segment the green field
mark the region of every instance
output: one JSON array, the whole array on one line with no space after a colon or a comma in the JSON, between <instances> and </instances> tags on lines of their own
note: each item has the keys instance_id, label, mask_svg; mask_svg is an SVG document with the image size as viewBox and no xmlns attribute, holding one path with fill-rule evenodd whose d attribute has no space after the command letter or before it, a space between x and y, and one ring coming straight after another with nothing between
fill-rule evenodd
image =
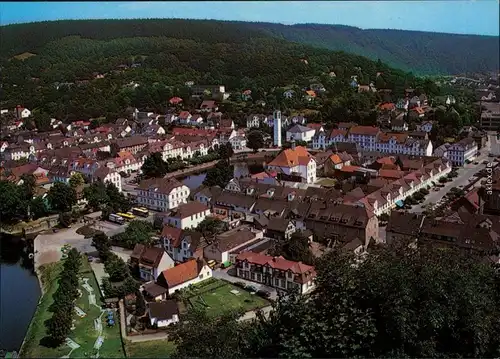
<instances>
[{"instance_id":1,"label":"green field","mask_svg":"<svg viewBox=\"0 0 500 359\"><path fill-rule=\"evenodd\" d=\"M63 262L58 263L52 264L43 269L42 280L45 289L45 293L35 314L27 334L26 341L21 353L21 357L43 358L52 357L61 357L69 354L71 350L68 346L64 344L57 348L51 348L43 345L43 339L46 335L45 321L50 318L52 314L48 310L53 301L52 296L57 288L57 277ZM81 347L72 351L70 357L89 357L95 353L93 347L98 335L94 327L94 319L98 318L101 313L100 308L89 304L87 291L80 285L79 289L82 291L82 296L76 300L76 305L86 313L85 317L81 318L74 314L75 328L69 335L71 339L80 345ZM99 357L116 358L120 358L124 356L119 324L119 316L115 313L115 327L108 328L105 321L105 316L103 315L101 320L103 328L103 333L104 341L99 351ZM89 279L88 283L93 288L96 295L96 300L98 307L100 304L100 292L94 275L87 260L83 257L82 266L80 276Z\"/></svg>"},{"instance_id":2,"label":"green field","mask_svg":"<svg viewBox=\"0 0 500 359\"><path fill-rule=\"evenodd\" d=\"M212 278L208 281L202 282L192 287L184 294L184 298L187 298L190 305L195 308L206 309L208 313L217 316L223 312L229 310L244 310L245 312L261 308L270 305L270 302L263 298L249 292L242 288L236 286L230 283ZM237 290L238 294L231 293L232 290Z\"/></svg>"},{"instance_id":3,"label":"green field","mask_svg":"<svg viewBox=\"0 0 500 359\"><path fill-rule=\"evenodd\" d=\"M138 342L133 343L128 340L125 345L126 354L127 358L170 358L175 350L175 344L172 342L164 340L154 340L150 341Z\"/></svg>"}]
</instances>

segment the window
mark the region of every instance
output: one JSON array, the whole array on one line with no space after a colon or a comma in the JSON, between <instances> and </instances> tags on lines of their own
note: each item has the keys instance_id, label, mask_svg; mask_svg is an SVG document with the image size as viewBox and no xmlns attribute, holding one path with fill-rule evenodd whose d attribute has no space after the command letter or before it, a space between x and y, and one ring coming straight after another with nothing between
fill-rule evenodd
<instances>
[{"instance_id":1,"label":"window","mask_svg":"<svg viewBox=\"0 0 500 359\"><path fill-rule=\"evenodd\" d=\"M199 277L199 279L203 279L204 275L203 277L203 274L200 274Z\"/></svg>"}]
</instances>

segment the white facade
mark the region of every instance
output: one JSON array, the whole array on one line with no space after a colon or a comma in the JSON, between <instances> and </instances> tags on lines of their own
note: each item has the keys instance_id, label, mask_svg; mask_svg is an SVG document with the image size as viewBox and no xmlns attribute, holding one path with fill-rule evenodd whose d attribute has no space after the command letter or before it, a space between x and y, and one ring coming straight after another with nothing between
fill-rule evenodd
<instances>
[{"instance_id":1,"label":"white facade","mask_svg":"<svg viewBox=\"0 0 500 359\"><path fill-rule=\"evenodd\" d=\"M274 145L278 147L281 147L281 113L279 110L275 110L273 114L273 123L274 141Z\"/></svg>"},{"instance_id":2,"label":"white facade","mask_svg":"<svg viewBox=\"0 0 500 359\"><path fill-rule=\"evenodd\" d=\"M210 209L207 209L184 218L182 218L175 216L170 216L164 217L163 225L170 225L176 228L183 229L196 228L210 213Z\"/></svg>"},{"instance_id":3,"label":"white facade","mask_svg":"<svg viewBox=\"0 0 500 359\"><path fill-rule=\"evenodd\" d=\"M260 120L259 116L255 115L251 116L250 115L247 119L247 128L259 128L260 126Z\"/></svg>"},{"instance_id":4,"label":"white facade","mask_svg":"<svg viewBox=\"0 0 500 359\"><path fill-rule=\"evenodd\" d=\"M470 138L465 138L465 139L453 144L448 147L448 159L456 166L463 166L467 161L471 161L475 158L478 151L478 147L475 141Z\"/></svg>"},{"instance_id":5,"label":"white facade","mask_svg":"<svg viewBox=\"0 0 500 359\"><path fill-rule=\"evenodd\" d=\"M282 172L287 175L298 174L307 181L305 183L315 183L317 179L316 170L316 162L314 159L310 159L310 161L305 165L299 165L290 167L288 166L277 166L269 165L268 170Z\"/></svg>"},{"instance_id":6,"label":"white facade","mask_svg":"<svg viewBox=\"0 0 500 359\"><path fill-rule=\"evenodd\" d=\"M187 203L189 197L190 191L188 187L182 184L181 186L171 189L169 193L163 193L156 187L152 186L149 190L137 189L137 203L140 205L152 210L161 211L167 211L175 208L183 203Z\"/></svg>"},{"instance_id":7,"label":"white facade","mask_svg":"<svg viewBox=\"0 0 500 359\"><path fill-rule=\"evenodd\" d=\"M234 136L236 137L232 137L229 141L230 142L233 149L234 150L241 150L245 148L246 146L247 141L245 137L243 136Z\"/></svg>"},{"instance_id":8,"label":"white facade","mask_svg":"<svg viewBox=\"0 0 500 359\"><path fill-rule=\"evenodd\" d=\"M153 267L149 267L139 264L139 272L140 276L143 281L155 281L162 272L175 266L174 260L170 256L170 255L164 252L160 261L157 267L151 268Z\"/></svg>"},{"instance_id":9,"label":"white facade","mask_svg":"<svg viewBox=\"0 0 500 359\"><path fill-rule=\"evenodd\" d=\"M156 320L158 319L150 316L150 322L151 326L154 326L156 324L158 328L163 328L168 326L179 322L179 318L177 314L173 314L172 317L173 318L162 320Z\"/></svg>"},{"instance_id":10,"label":"white facade","mask_svg":"<svg viewBox=\"0 0 500 359\"><path fill-rule=\"evenodd\" d=\"M168 292L170 295L181 289L188 287L190 285L195 284L212 277L212 270L208 265L204 265L196 278L193 279L182 283L176 286L168 288Z\"/></svg>"},{"instance_id":11,"label":"white facade","mask_svg":"<svg viewBox=\"0 0 500 359\"><path fill-rule=\"evenodd\" d=\"M112 171L107 175L105 176L104 180L105 184L106 182L110 182L113 183L120 193L121 191L122 193L122 187L121 176L118 172L114 171Z\"/></svg>"},{"instance_id":12,"label":"white facade","mask_svg":"<svg viewBox=\"0 0 500 359\"><path fill-rule=\"evenodd\" d=\"M286 133L286 140L289 142L293 140L297 141L301 141L310 142L313 138L316 132L314 129L305 127L303 126L298 125L293 127L288 131Z\"/></svg>"},{"instance_id":13,"label":"white facade","mask_svg":"<svg viewBox=\"0 0 500 359\"><path fill-rule=\"evenodd\" d=\"M422 124L418 125L417 126L417 130L420 131L427 132L425 133L430 133L432 130L433 125L432 122L423 122Z\"/></svg>"}]
</instances>

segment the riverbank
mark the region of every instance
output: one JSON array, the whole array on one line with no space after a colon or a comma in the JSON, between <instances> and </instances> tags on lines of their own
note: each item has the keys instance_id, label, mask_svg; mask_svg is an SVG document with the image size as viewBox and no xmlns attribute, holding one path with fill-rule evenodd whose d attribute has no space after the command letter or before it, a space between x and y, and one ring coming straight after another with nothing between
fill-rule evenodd
<instances>
[{"instance_id":1,"label":"riverbank","mask_svg":"<svg viewBox=\"0 0 500 359\"><path fill-rule=\"evenodd\" d=\"M84 357L94 351L94 344L100 335L103 339L102 345L99 349L99 356L109 358L124 358L124 353L118 322L115 326L107 327L99 302L100 295L97 295L98 302L91 300L91 296L84 286L80 287L82 295L77 299L75 304L86 314L82 317L74 316L74 327L68 336L79 346L73 350L68 346L64 344L57 348L46 347L42 344L46 335L45 321L49 319L52 314L49 309L53 302L53 296L58 286L58 276L62 267L62 262L57 262L39 267L44 288L44 292L31 323L20 353L20 357L39 358L46 358L75 357ZM91 288L93 293L100 293L95 276L87 260L82 255L82 267L80 271L81 283L86 281ZM101 322L101 331L96 331L95 324L96 319Z\"/></svg>"},{"instance_id":2,"label":"riverbank","mask_svg":"<svg viewBox=\"0 0 500 359\"><path fill-rule=\"evenodd\" d=\"M53 301L52 296L57 289L58 285L57 278L61 269L61 263L57 262L42 266L36 269L39 280L42 293L37 307L27 331L26 335L19 352L20 357L32 358L37 357L36 348L40 346L39 340L44 337L45 329L44 322L50 318L51 314L48 310Z\"/></svg>"}]
</instances>

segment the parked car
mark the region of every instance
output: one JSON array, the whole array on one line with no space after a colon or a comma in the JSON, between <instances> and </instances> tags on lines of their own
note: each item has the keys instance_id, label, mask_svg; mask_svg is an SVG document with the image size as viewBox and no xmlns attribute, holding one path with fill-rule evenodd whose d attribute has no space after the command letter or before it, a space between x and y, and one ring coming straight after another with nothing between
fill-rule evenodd
<instances>
[{"instance_id":1,"label":"parked car","mask_svg":"<svg viewBox=\"0 0 500 359\"><path fill-rule=\"evenodd\" d=\"M481 163L487 165L489 162L486 160L485 160Z\"/></svg>"},{"instance_id":2,"label":"parked car","mask_svg":"<svg viewBox=\"0 0 500 359\"><path fill-rule=\"evenodd\" d=\"M270 292L263 290L259 290L255 293L258 295L265 298L269 298L271 294Z\"/></svg>"},{"instance_id":3,"label":"parked car","mask_svg":"<svg viewBox=\"0 0 500 359\"><path fill-rule=\"evenodd\" d=\"M256 292L258 291L257 288L252 285L248 285L247 287L246 285L246 289L251 292Z\"/></svg>"}]
</instances>

